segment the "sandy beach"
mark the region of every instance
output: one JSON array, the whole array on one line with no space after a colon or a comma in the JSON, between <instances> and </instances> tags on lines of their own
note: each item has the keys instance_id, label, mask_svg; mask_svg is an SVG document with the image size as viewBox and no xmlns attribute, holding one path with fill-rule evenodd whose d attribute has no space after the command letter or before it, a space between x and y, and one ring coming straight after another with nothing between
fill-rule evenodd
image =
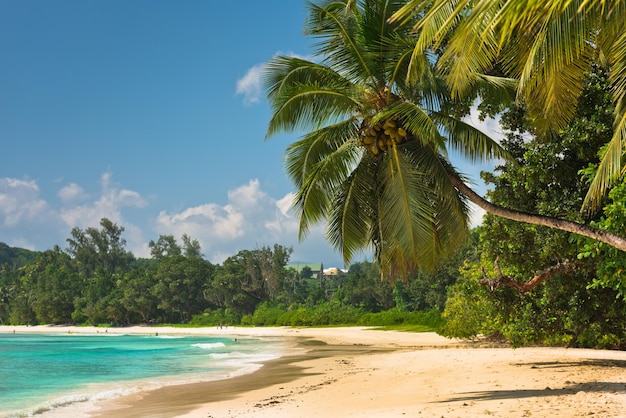
<instances>
[{"instance_id":1,"label":"sandy beach","mask_svg":"<svg viewBox=\"0 0 626 418\"><path fill-rule=\"evenodd\" d=\"M255 373L218 381L166 387L112 400L94 406L88 416L105 418L134 417L175 417L198 418L243 417L505 417L626 417L626 352L539 347L515 349L446 339L433 333L408 333L357 328L254 328L202 329L129 327L121 329L109 329L109 332L229 336L233 338L264 337L283 337L290 348L285 356L268 362ZM88 333L103 332L102 328L76 327L7 327L0 327L0 332L57 332Z\"/></svg>"}]
</instances>

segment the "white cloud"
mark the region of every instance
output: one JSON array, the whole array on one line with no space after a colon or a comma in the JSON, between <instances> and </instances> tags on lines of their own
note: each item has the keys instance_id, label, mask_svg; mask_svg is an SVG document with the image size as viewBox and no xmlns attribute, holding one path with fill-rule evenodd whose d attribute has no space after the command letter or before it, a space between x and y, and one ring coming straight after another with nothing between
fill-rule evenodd
<instances>
[{"instance_id":1,"label":"white cloud","mask_svg":"<svg viewBox=\"0 0 626 418\"><path fill-rule=\"evenodd\" d=\"M57 194L60 199L65 203L70 203L81 199L86 197L83 190L80 186L75 183L70 183L60 189Z\"/></svg>"},{"instance_id":2,"label":"white cloud","mask_svg":"<svg viewBox=\"0 0 626 418\"><path fill-rule=\"evenodd\" d=\"M278 199L273 198L261 189L260 181L254 179L228 192L228 203L224 205L208 203L173 213L161 212L156 220L156 231L162 235L171 234L178 238L184 233L199 240L204 254L211 262L218 263L244 249L252 249L265 245L272 245L276 243L287 246L298 246L297 237L298 221L289 209L293 197L291 193ZM328 253L328 247L325 243L316 249L316 253L324 252ZM305 258L305 253L299 255Z\"/></svg>"},{"instance_id":3,"label":"white cloud","mask_svg":"<svg viewBox=\"0 0 626 418\"><path fill-rule=\"evenodd\" d=\"M227 192L228 201L224 204L209 202L170 213L162 211L156 215L151 215L146 211L147 201L139 192L127 189L114 182L111 173L107 172L101 176L100 190L88 191L76 183L70 183L57 190L57 195L60 199L59 207L52 207L41 197L39 185L34 181L0 177L0 236L2 241L12 246L41 250L49 249L56 245L64 246L72 228L98 227L103 216L125 229L123 237L127 242L127 248L138 257L150 257L148 240L158 238L158 234L173 234L178 240L185 233L201 242L202 252L212 263L220 263L241 250L258 248L264 245L279 244L295 248L291 259L299 261L323 262L327 265L336 265L341 258L330 249L324 238L322 225L314 226L302 244L298 242L298 220L290 208L294 196L291 192L275 199L262 189L259 180L254 179ZM130 222L125 209L132 209L143 221Z\"/></svg>"},{"instance_id":4,"label":"white cloud","mask_svg":"<svg viewBox=\"0 0 626 418\"><path fill-rule=\"evenodd\" d=\"M277 200L276 205L280 211L283 215L287 216L292 207L295 195L294 193L289 193L286 195L281 199Z\"/></svg>"},{"instance_id":5,"label":"white cloud","mask_svg":"<svg viewBox=\"0 0 626 418\"><path fill-rule=\"evenodd\" d=\"M480 113L475 105L479 102L476 102L474 106L471 107L469 115L463 118L463 120L487 135L498 142L505 138L505 134L500 125L500 118L496 117L495 119L491 118L486 118L481 121L480 118Z\"/></svg>"},{"instance_id":6,"label":"white cloud","mask_svg":"<svg viewBox=\"0 0 626 418\"><path fill-rule=\"evenodd\" d=\"M122 208L127 207L143 208L147 205L147 201L137 192L121 188L112 181L112 174L106 171L101 178L102 190L97 200L93 201L89 201L84 204L62 209L60 214L62 218L68 226L72 227L76 226L80 227L97 226L102 218L106 218L119 225L123 225L123 220L121 212Z\"/></svg>"},{"instance_id":7,"label":"white cloud","mask_svg":"<svg viewBox=\"0 0 626 418\"><path fill-rule=\"evenodd\" d=\"M181 237L183 233L196 238L199 236L210 236L221 241L228 241L241 237L244 233L243 225L244 221L243 215L239 209L231 205L227 205L222 207L216 204L211 203L186 209L179 213L171 215L164 211L160 212L156 220L159 231L167 231L159 233L166 235L170 234Z\"/></svg>"},{"instance_id":8,"label":"white cloud","mask_svg":"<svg viewBox=\"0 0 626 418\"><path fill-rule=\"evenodd\" d=\"M259 63L249 68L245 75L236 81L236 94L243 95L244 105L252 105L259 102L263 93L262 76L267 64L265 63ZM278 52L274 56L282 55L297 58L308 60L312 60L312 56L304 56L291 52L285 54Z\"/></svg>"},{"instance_id":9,"label":"white cloud","mask_svg":"<svg viewBox=\"0 0 626 418\"><path fill-rule=\"evenodd\" d=\"M470 228L474 228L482 224L483 217L486 213L485 210L479 207L473 203L470 203L470 208L471 212L469 225L470 223Z\"/></svg>"},{"instance_id":10,"label":"white cloud","mask_svg":"<svg viewBox=\"0 0 626 418\"><path fill-rule=\"evenodd\" d=\"M22 180L4 177L6 178L0 178L0 218L5 226L14 227L21 223L42 221L46 216L48 209L48 205L44 200L39 197L39 187L35 181L31 180Z\"/></svg>"},{"instance_id":11,"label":"white cloud","mask_svg":"<svg viewBox=\"0 0 626 418\"><path fill-rule=\"evenodd\" d=\"M266 64L256 64L247 71L245 75L236 81L236 94L242 94L244 97L244 104L249 105L258 103L262 94L262 75Z\"/></svg>"},{"instance_id":12,"label":"white cloud","mask_svg":"<svg viewBox=\"0 0 626 418\"><path fill-rule=\"evenodd\" d=\"M251 207L255 206L265 199L267 199L267 195L260 189L260 183L258 179L251 179L248 184L237 188L228 192L228 200L238 207Z\"/></svg>"},{"instance_id":13,"label":"white cloud","mask_svg":"<svg viewBox=\"0 0 626 418\"><path fill-rule=\"evenodd\" d=\"M80 186L72 184L64 187L59 193L59 197L79 197L84 201L80 204L68 205L76 201L65 199L66 206L58 212L65 225L65 237L69 236L69 230L74 227L84 228L89 227L99 227L102 218L106 218L125 229L123 236L126 240L128 249L139 257L149 257L149 250L142 231L140 227L129 222L123 217L123 208L144 208L149 203L138 192L123 188L113 181L112 173L106 172L101 175L101 189L94 199L88 200L86 195Z\"/></svg>"}]
</instances>

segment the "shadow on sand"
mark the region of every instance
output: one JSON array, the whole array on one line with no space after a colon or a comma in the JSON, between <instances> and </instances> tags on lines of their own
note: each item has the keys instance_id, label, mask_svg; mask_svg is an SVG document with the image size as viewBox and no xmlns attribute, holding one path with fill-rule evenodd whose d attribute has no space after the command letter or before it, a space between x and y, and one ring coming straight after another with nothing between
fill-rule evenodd
<instances>
[{"instance_id":1,"label":"shadow on sand","mask_svg":"<svg viewBox=\"0 0 626 418\"><path fill-rule=\"evenodd\" d=\"M604 393L626 393L626 383L622 382L617 382L599 381L579 383L566 381L564 386L560 388L531 389L499 390L475 392L469 392L459 393L458 396L441 401L445 403L449 402L470 401L494 400L521 399L539 397L553 397L567 395L573 395L581 392ZM532 369L551 369L586 368L606 369L611 368L626 369L626 361L622 360L600 359L589 359L580 361L515 363L516 366L524 367L528 367Z\"/></svg>"}]
</instances>

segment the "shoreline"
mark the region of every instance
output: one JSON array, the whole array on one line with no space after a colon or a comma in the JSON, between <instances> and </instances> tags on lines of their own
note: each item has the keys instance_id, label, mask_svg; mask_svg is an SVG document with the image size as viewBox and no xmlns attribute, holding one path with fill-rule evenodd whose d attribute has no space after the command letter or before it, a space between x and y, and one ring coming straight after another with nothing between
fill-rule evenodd
<instances>
[{"instance_id":1,"label":"shoreline","mask_svg":"<svg viewBox=\"0 0 626 418\"><path fill-rule=\"evenodd\" d=\"M447 417L487 416L506 417L571 417L575 416L626 417L626 352L598 350L537 347L513 349L448 340L433 333L422 334L374 330L363 327L335 328L194 328L131 327L127 328L110 328L108 332L145 334L198 335L240 338L282 338L290 348L283 357L263 363L261 368L252 373L215 381L165 387L90 405L89 417L175 417L196 418L241 417L342 417L349 416L388 417L402 416ZM62 332L91 333L102 332L102 328L80 327L4 327L0 332Z\"/></svg>"}]
</instances>

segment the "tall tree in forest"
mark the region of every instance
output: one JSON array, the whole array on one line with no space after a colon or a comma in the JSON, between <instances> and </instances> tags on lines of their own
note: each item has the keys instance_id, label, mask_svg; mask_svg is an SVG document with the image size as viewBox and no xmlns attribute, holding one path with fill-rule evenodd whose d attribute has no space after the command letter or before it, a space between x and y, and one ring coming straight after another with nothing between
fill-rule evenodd
<instances>
[{"instance_id":1,"label":"tall tree in forest","mask_svg":"<svg viewBox=\"0 0 626 418\"><path fill-rule=\"evenodd\" d=\"M119 302L121 295L114 295L114 290L119 290L117 284L119 278L128 271L134 256L125 247L126 242L122 237L124 228L118 226L107 218L103 218L100 223L102 230L91 226L83 230L77 227L71 230L72 237L67 239L69 245L67 251L72 257L84 281L84 294L75 300L76 309L73 317L75 321L81 322L86 318L93 324L108 320L120 313L117 305L111 309L110 304Z\"/></svg>"},{"instance_id":2,"label":"tall tree in forest","mask_svg":"<svg viewBox=\"0 0 626 418\"><path fill-rule=\"evenodd\" d=\"M183 243L183 253L186 257L193 258L202 258L201 247L199 241L190 237L189 235L183 233L182 237Z\"/></svg>"},{"instance_id":3,"label":"tall tree in forest","mask_svg":"<svg viewBox=\"0 0 626 418\"><path fill-rule=\"evenodd\" d=\"M68 323L72 322L72 314L74 310L74 300L80 296L82 281L79 274L76 270L69 255L61 251L60 247L56 246L51 250L41 253L35 261L22 269L22 275L28 275L33 294L32 308L40 322L50 324Z\"/></svg>"},{"instance_id":4,"label":"tall tree in forest","mask_svg":"<svg viewBox=\"0 0 626 418\"><path fill-rule=\"evenodd\" d=\"M156 242L152 240L148 243L152 258L161 259L165 257L172 256L181 255L182 251L180 247L177 243L173 235L160 235Z\"/></svg>"},{"instance_id":5,"label":"tall tree in forest","mask_svg":"<svg viewBox=\"0 0 626 418\"><path fill-rule=\"evenodd\" d=\"M582 221L579 210L587 185L580 172L591 164L598 164L597 150L602 146L604 139L612 133L612 110L607 73L596 65L591 72L587 73L582 94L578 101L575 118L567 128L560 131L558 135L538 135L530 140L523 134L529 129L534 129L524 109L513 109L504 113L502 119L502 126L509 134L504 142L516 161L504 164L496 169L497 175L483 173L485 180L495 186L489 193L490 200L497 204L507 204L524 211L576 221ZM483 253L494 259L499 256L501 264L516 270L517 275L528 276L549 266L565 261L573 268L580 249L570 242L569 234L531 225L514 222L488 215L483 223L481 246ZM526 292L542 282L536 280L527 284Z\"/></svg>"},{"instance_id":6,"label":"tall tree in forest","mask_svg":"<svg viewBox=\"0 0 626 418\"><path fill-rule=\"evenodd\" d=\"M178 322L180 321L187 322L195 312L200 312L207 307L207 302L204 297L205 292L212 280L214 272L214 266L207 261L197 257L187 257L180 255L165 258L160 262L156 271L155 282L152 291L159 301L158 308L165 312L166 320Z\"/></svg>"},{"instance_id":7,"label":"tall tree in forest","mask_svg":"<svg viewBox=\"0 0 626 418\"><path fill-rule=\"evenodd\" d=\"M442 104L449 100L447 89L433 71L433 57L428 50L419 55L415 51L417 37L410 24L401 25L388 20L400 7L400 2L387 0L344 1L310 3L305 33L316 39L313 61L279 55L269 62L265 76L267 94L272 107L272 115L267 132L268 137L281 132L306 131L302 138L289 146L286 152L286 165L288 173L298 189L294 204L300 218L300 237L304 238L312 224L327 220L326 237L343 254L346 264L360 250L373 249L385 272L404 276L417 267L431 270L442 257L450 254L464 242L468 235L468 210L464 196L457 192L453 179L462 182L462 177L448 160L448 149L453 148L472 161L507 155L497 144L481 132L443 110ZM422 75L419 79L406 82L411 60L421 63Z\"/></svg>"},{"instance_id":8,"label":"tall tree in forest","mask_svg":"<svg viewBox=\"0 0 626 418\"><path fill-rule=\"evenodd\" d=\"M72 237L67 239L68 245L67 251L74 259L78 265L81 273L88 277L92 276L99 268L106 274L122 273L126 271L134 257L125 247L126 241L122 237L125 228L118 226L107 218L102 218L100 222L101 230L94 227L89 227L83 230L77 227L73 228L71 232Z\"/></svg>"}]
</instances>

